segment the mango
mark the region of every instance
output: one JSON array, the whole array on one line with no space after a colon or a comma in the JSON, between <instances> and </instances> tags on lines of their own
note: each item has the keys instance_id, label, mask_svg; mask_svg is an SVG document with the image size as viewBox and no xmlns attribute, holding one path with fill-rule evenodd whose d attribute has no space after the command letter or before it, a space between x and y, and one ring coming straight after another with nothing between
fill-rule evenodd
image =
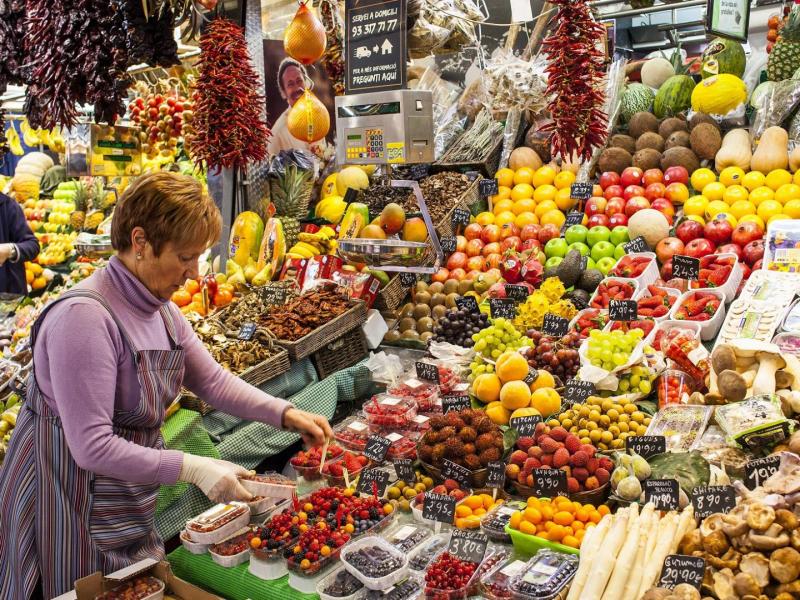
<instances>
[{"instance_id":1,"label":"mango","mask_svg":"<svg viewBox=\"0 0 800 600\"><path fill-rule=\"evenodd\" d=\"M369 224L361 230L359 234L359 238L372 239L386 239L386 234L382 228L378 225L373 224Z\"/></svg>"},{"instance_id":2,"label":"mango","mask_svg":"<svg viewBox=\"0 0 800 600\"><path fill-rule=\"evenodd\" d=\"M497 360L495 370L501 381L504 383L511 381L519 381L524 379L529 373L529 366L527 361L519 352L513 351L505 351Z\"/></svg>"},{"instance_id":3,"label":"mango","mask_svg":"<svg viewBox=\"0 0 800 600\"><path fill-rule=\"evenodd\" d=\"M500 379L494 373L484 373L476 377L472 385L473 393L481 402L488 403L498 401L500 397L501 385Z\"/></svg>"},{"instance_id":4,"label":"mango","mask_svg":"<svg viewBox=\"0 0 800 600\"><path fill-rule=\"evenodd\" d=\"M388 236L400 232L403 228L406 220L404 209L399 205L395 203L388 203L381 212L379 224Z\"/></svg>"},{"instance_id":5,"label":"mango","mask_svg":"<svg viewBox=\"0 0 800 600\"><path fill-rule=\"evenodd\" d=\"M405 220L402 230L402 239L406 241L423 243L427 240L428 234L424 220L418 217Z\"/></svg>"},{"instance_id":6,"label":"mango","mask_svg":"<svg viewBox=\"0 0 800 600\"><path fill-rule=\"evenodd\" d=\"M486 414L492 422L498 425L508 425L512 413L503 406L501 402L496 401L488 404L485 409Z\"/></svg>"}]
</instances>

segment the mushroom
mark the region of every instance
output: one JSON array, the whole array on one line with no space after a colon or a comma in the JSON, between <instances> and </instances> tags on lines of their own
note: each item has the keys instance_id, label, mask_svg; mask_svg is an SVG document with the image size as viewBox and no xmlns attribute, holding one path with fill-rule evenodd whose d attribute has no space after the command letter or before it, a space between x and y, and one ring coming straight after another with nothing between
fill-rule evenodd
<instances>
[{"instance_id":1,"label":"mushroom","mask_svg":"<svg viewBox=\"0 0 800 600\"><path fill-rule=\"evenodd\" d=\"M727 370L736 370L736 357L733 347L723 344L716 347L711 354L711 364L712 368L709 374L708 391L706 398L707 403L716 404L722 401L725 398L718 386L718 376L723 372Z\"/></svg>"},{"instance_id":2,"label":"mushroom","mask_svg":"<svg viewBox=\"0 0 800 600\"><path fill-rule=\"evenodd\" d=\"M664 600L671 595L671 590L664 588L656 587L658 588L652 588L645 593L640 600Z\"/></svg>"},{"instance_id":3,"label":"mushroom","mask_svg":"<svg viewBox=\"0 0 800 600\"><path fill-rule=\"evenodd\" d=\"M702 543L700 529L697 528L684 535L680 543L680 547L683 554L692 554L696 551L702 551Z\"/></svg>"},{"instance_id":4,"label":"mushroom","mask_svg":"<svg viewBox=\"0 0 800 600\"><path fill-rule=\"evenodd\" d=\"M798 519L793 512L787 509L779 509L775 511L775 522L781 526L785 531L792 531L796 529L800 526Z\"/></svg>"},{"instance_id":5,"label":"mushroom","mask_svg":"<svg viewBox=\"0 0 800 600\"><path fill-rule=\"evenodd\" d=\"M702 537L702 541L703 549L708 553L716 555L724 554L730 547L728 539L723 532L719 530L716 530Z\"/></svg>"},{"instance_id":6,"label":"mushroom","mask_svg":"<svg viewBox=\"0 0 800 600\"><path fill-rule=\"evenodd\" d=\"M753 356L758 362L758 370L753 385L753 395L770 394L775 393L775 375L778 369L786 368L787 364L782 355L778 346L774 344L751 339L740 338L733 341L732 346L737 357L749 358Z\"/></svg>"},{"instance_id":7,"label":"mushroom","mask_svg":"<svg viewBox=\"0 0 800 600\"><path fill-rule=\"evenodd\" d=\"M790 539L789 534L781 530L777 524L768 529L763 533L758 533L755 531L750 531L748 538L750 545L756 550L769 551L779 549L789 545Z\"/></svg>"},{"instance_id":8,"label":"mushroom","mask_svg":"<svg viewBox=\"0 0 800 600\"><path fill-rule=\"evenodd\" d=\"M792 531L791 535L791 539L790 539L792 547L800 551L800 529L795 529L797 530Z\"/></svg>"},{"instance_id":9,"label":"mushroom","mask_svg":"<svg viewBox=\"0 0 800 600\"><path fill-rule=\"evenodd\" d=\"M700 600L700 593L695 587L687 583L680 583L672 591L672 595L678 600Z\"/></svg>"},{"instance_id":10,"label":"mushroom","mask_svg":"<svg viewBox=\"0 0 800 600\"><path fill-rule=\"evenodd\" d=\"M703 556L709 565L717 569L737 569L741 558L741 554L733 548L729 548L722 556L713 555L706 552Z\"/></svg>"},{"instance_id":11,"label":"mushroom","mask_svg":"<svg viewBox=\"0 0 800 600\"><path fill-rule=\"evenodd\" d=\"M769 561L760 552L750 552L742 557L740 561L739 568L742 572L752 576L757 585L763 589L768 585L770 580Z\"/></svg>"},{"instance_id":12,"label":"mushroom","mask_svg":"<svg viewBox=\"0 0 800 600\"><path fill-rule=\"evenodd\" d=\"M796 356L787 352L783 357L786 364L785 371L793 376L793 380L791 384L791 389L794 391L800 391L800 359Z\"/></svg>"},{"instance_id":13,"label":"mushroom","mask_svg":"<svg viewBox=\"0 0 800 600\"><path fill-rule=\"evenodd\" d=\"M745 399L749 386L741 374L733 370L723 370L717 377L717 388L722 398L728 402L738 402Z\"/></svg>"},{"instance_id":14,"label":"mushroom","mask_svg":"<svg viewBox=\"0 0 800 600\"><path fill-rule=\"evenodd\" d=\"M772 576L781 583L789 583L797 580L800 575L800 552L790 547L785 547L775 550L771 555L769 561L769 568Z\"/></svg>"},{"instance_id":15,"label":"mushroom","mask_svg":"<svg viewBox=\"0 0 800 600\"><path fill-rule=\"evenodd\" d=\"M771 507L758 503L749 506L746 519L748 526L752 529L762 531L771 526L775 519L775 511Z\"/></svg>"},{"instance_id":16,"label":"mushroom","mask_svg":"<svg viewBox=\"0 0 800 600\"><path fill-rule=\"evenodd\" d=\"M728 514L723 516L723 532L731 539L738 537L747 533L749 529L749 527L746 521L737 515Z\"/></svg>"},{"instance_id":17,"label":"mushroom","mask_svg":"<svg viewBox=\"0 0 800 600\"><path fill-rule=\"evenodd\" d=\"M744 596L757 596L761 593L761 588L750 574L743 572L738 572L734 578L734 589L737 595L741 597Z\"/></svg>"},{"instance_id":18,"label":"mushroom","mask_svg":"<svg viewBox=\"0 0 800 600\"><path fill-rule=\"evenodd\" d=\"M785 369L782 369L777 372L775 376L776 382L776 388L779 389L791 388L791 387L794 382L794 375Z\"/></svg>"},{"instance_id":19,"label":"mushroom","mask_svg":"<svg viewBox=\"0 0 800 600\"><path fill-rule=\"evenodd\" d=\"M704 537L708 536L717 531L722 530L725 523L724 518L725 515L721 513L715 513L705 518L701 523L699 528L700 534Z\"/></svg>"},{"instance_id":20,"label":"mushroom","mask_svg":"<svg viewBox=\"0 0 800 600\"><path fill-rule=\"evenodd\" d=\"M691 394L688 400L688 404L693 405L706 405L706 399L703 393L695 391Z\"/></svg>"},{"instance_id":21,"label":"mushroom","mask_svg":"<svg viewBox=\"0 0 800 600\"><path fill-rule=\"evenodd\" d=\"M727 600L731 598L736 598L737 596L734 590L734 575L730 568L724 568L713 574L713 591L717 598L721 600Z\"/></svg>"}]
</instances>

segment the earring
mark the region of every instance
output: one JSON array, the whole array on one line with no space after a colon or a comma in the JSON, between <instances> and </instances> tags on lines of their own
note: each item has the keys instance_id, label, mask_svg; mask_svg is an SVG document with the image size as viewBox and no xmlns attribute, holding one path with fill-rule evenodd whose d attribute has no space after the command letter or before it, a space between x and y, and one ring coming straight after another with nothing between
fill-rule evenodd
<instances>
[{"instance_id":1,"label":"earring","mask_svg":"<svg viewBox=\"0 0 800 600\"><path fill-rule=\"evenodd\" d=\"M142 257L141 253L137 253L136 256L137 260L141 260L142 258Z\"/></svg>"}]
</instances>

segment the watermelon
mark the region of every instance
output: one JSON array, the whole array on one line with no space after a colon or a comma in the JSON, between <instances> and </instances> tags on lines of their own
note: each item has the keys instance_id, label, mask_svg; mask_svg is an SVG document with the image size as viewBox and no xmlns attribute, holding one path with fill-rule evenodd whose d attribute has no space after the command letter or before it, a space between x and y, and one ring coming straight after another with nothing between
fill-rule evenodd
<instances>
[{"instance_id":1,"label":"watermelon","mask_svg":"<svg viewBox=\"0 0 800 600\"><path fill-rule=\"evenodd\" d=\"M713 75L726 73L734 75L741 78L745 72L746 58L745 51L739 42L721 37L717 37L709 43L702 55L701 60L702 65L701 74L704 79Z\"/></svg>"},{"instance_id":2,"label":"watermelon","mask_svg":"<svg viewBox=\"0 0 800 600\"><path fill-rule=\"evenodd\" d=\"M620 113L624 122L628 122L636 112L646 112L650 110L655 94L651 88L641 83L634 82L627 85L622 94L620 102Z\"/></svg>"},{"instance_id":3,"label":"watermelon","mask_svg":"<svg viewBox=\"0 0 800 600\"><path fill-rule=\"evenodd\" d=\"M661 118L670 116L674 116L688 109L691 105L691 95L695 85L694 81L690 76L684 75L675 75L662 84L655 97L653 111L656 117Z\"/></svg>"}]
</instances>

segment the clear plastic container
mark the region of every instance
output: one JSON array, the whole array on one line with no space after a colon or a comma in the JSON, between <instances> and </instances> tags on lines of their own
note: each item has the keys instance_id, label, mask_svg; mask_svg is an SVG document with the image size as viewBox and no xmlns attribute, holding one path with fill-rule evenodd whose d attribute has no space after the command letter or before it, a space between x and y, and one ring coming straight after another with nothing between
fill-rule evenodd
<instances>
[{"instance_id":1,"label":"clear plastic container","mask_svg":"<svg viewBox=\"0 0 800 600\"><path fill-rule=\"evenodd\" d=\"M406 555L383 538L375 536L367 536L356 541L352 541L342 548L340 557L345 568L363 583L365 587L371 590L385 590L406 578L408 572ZM377 571L373 577L365 569L373 569Z\"/></svg>"},{"instance_id":2,"label":"clear plastic container","mask_svg":"<svg viewBox=\"0 0 800 600\"><path fill-rule=\"evenodd\" d=\"M394 586L389 590L384 591L372 590L364 590L363 595L359 597L364 600L416 600L424 590L424 580L418 576L411 576Z\"/></svg>"},{"instance_id":3,"label":"clear plastic container","mask_svg":"<svg viewBox=\"0 0 800 600\"><path fill-rule=\"evenodd\" d=\"M479 592L481 597L491 600L503 600L512 598L511 584L513 577L526 568L526 561L518 559L509 559L511 560L499 563L480 578L479 585Z\"/></svg>"},{"instance_id":4,"label":"clear plastic container","mask_svg":"<svg viewBox=\"0 0 800 600\"><path fill-rule=\"evenodd\" d=\"M275 506L276 502L275 498L263 496L256 496L249 501L245 502L250 510L251 516L260 515L263 513L267 513L269 509Z\"/></svg>"},{"instance_id":5,"label":"clear plastic container","mask_svg":"<svg viewBox=\"0 0 800 600\"><path fill-rule=\"evenodd\" d=\"M409 424L408 431L411 431L419 433L423 433L430 428L430 418L429 414L420 414L418 413L411 421Z\"/></svg>"},{"instance_id":6,"label":"clear plastic container","mask_svg":"<svg viewBox=\"0 0 800 600\"><path fill-rule=\"evenodd\" d=\"M450 537L450 533L441 533L433 536L428 540L409 553L408 560L408 567L410 571L420 574L424 573L432 562L441 552L445 551L449 543Z\"/></svg>"},{"instance_id":7,"label":"clear plastic container","mask_svg":"<svg viewBox=\"0 0 800 600\"><path fill-rule=\"evenodd\" d=\"M713 255L715 261L726 260L732 265L732 269L723 285L712 287L703 287L703 281L692 281L690 285L690 290L705 290L712 289L720 291L724 295L726 303L730 303L735 297L743 276L742 264L738 262L738 256L733 253L722 253ZM701 271L703 268L703 260L701 257Z\"/></svg>"},{"instance_id":8,"label":"clear plastic container","mask_svg":"<svg viewBox=\"0 0 800 600\"><path fill-rule=\"evenodd\" d=\"M510 554L508 550L499 546L492 548L488 548L484 557L474 572L467 584L462 587L453 589L439 589L426 586L424 597L428 600L465 600L471 596L472 591L476 589L481 578L498 564L506 560Z\"/></svg>"},{"instance_id":9,"label":"clear plastic container","mask_svg":"<svg viewBox=\"0 0 800 600\"><path fill-rule=\"evenodd\" d=\"M550 600L558 597L559 593L567 587L576 573L579 563L578 556L560 553L547 550L541 550L528 561L525 568L513 577L511 583L511 597L515 600Z\"/></svg>"},{"instance_id":10,"label":"clear plastic container","mask_svg":"<svg viewBox=\"0 0 800 600\"><path fill-rule=\"evenodd\" d=\"M607 277L601 281L598 287L590 298L589 307L593 308L608 309L608 303L601 300L600 293L600 286L610 287L616 285L626 285L625 291L621 290L619 294L615 294L613 298L609 298L609 302L612 299L618 300L625 299L637 299L641 289L641 287L635 279L629 279L617 277ZM598 306L595 305L595 299L598 299Z\"/></svg>"},{"instance_id":11,"label":"clear plastic container","mask_svg":"<svg viewBox=\"0 0 800 600\"><path fill-rule=\"evenodd\" d=\"M212 560L224 567L233 567L248 561L250 556L250 539L252 530L248 527L239 533L217 544L212 545L209 550Z\"/></svg>"},{"instance_id":12,"label":"clear plastic container","mask_svg":"<svg viewBox=\"0 0 800 600\"><path fill-rule=\"evenodd\" d=\"M407 458L416 458L416 445L422 435L420 432L406 431L388 433L386 437L390 439L392 443L387 452L386 457L387 460L395 460Z\"/></svg>"},{"instance_id":13,"label":"clear plastic container","mask_svg":"<svg viewBox=\"0 0 800 600\"><path fill-rule=\"evenodd\" d=\"M779 328L785 308L776 304L752 303L745 299L737 299L729 307L715 344L726 344L735 339L745 338L765 342L770 341Z\"/></svg>"},{"instance_id":14,"label":"clear plastic container","mask_svg":"<svg viewBox=\"0 0 800 600\"><path fill-rule=\"evenodd\" d=\"M698 339L700 339L701 325L699 322L689 321L679 321L668 319L657 323L652 345L657 350L661 350L661 341L668 332L677 328L685 330Z\"/></svg>"},{"instance_id":15,"label":"clear plastic container","mask_svg":"<svg viewBox=\"0 0 800 600\"><path fill-rule=\"evenodd\" d=\"M429 527L412 523L399 525L393 528L384 535L385 539L396 548L404 553L408 553L432 536L433 532Z\"/></svg>"},{"instance_id":16,"label":"clear plastic container","mask_svg":"<svg viewBox=\"0 0 800 600\"><path fill-rule=\"evenodd\" d=\"M643 331L644 335L641 342L647 345L651 345L655 335L655 329L656 323L655 319L648 317L641 317L635 321L626 322L610 321L604 331L613 331L618 329L624 332L628 331L630 329L639 329Z\"/></svg>"},{"instance_id":17,"label":"clear plastic container","mask_svg":"<svg viewBox=\"0 0 800 600\"><path fill-rule=\"evenodd\" d=\"M321 600L352 600L362 597L364 592L364 586L362 582L342 566L320 580L316 587L316 593L320 596ZM352 594L346 592L352 590Z\"/></svg>"},{"instance_id":18,"label":"clear plastic container","mask_svg":"<svg viewBox=\"0 0 800 600\"><path fill-rule=\"evenodd\" d=\"M396 384L387 388L387 394L394 397L398 397L412 401L416 404L418 413L430 413L441 412L442 408L442 404L438 386L432 383L419 380L416 377L408 376Z\"/></svg>"},{"instance_id":19,"label":"clear plastic container","mask_svg":"<svg viewBox=\"0 0 800 600\"><path fill-rule=\"evenodd\" d=\"M307 451L303 451L289 460L290 464L297 474L307 481L313 481L321 479L319 453L321 448L313 448ZM344 452L343 448L335 444L330 444L327 450L325 463L332 462L340 460ZM313 461L309 458L313 456ZM303 457L299 456L301 453Z\"/></svg>"},{"instance_id":20,"label":"clear plastic container","mask_svg":"<svg viewBox=\"0 0 800 600\"><path fill-rule=\"evenodd\" d=\"M700 338L704 341L712 340L718 333L722 325L725 315L725 296L719 289L706 289L704 290L692 290L684 293L675 304L670 314L670 319L680 321L691 321L690 319L679 319L677 316L682 305L687 302L698 292L710 293L716 296L720 299L720 305L714 314L709 320L703 321L692 321L693 322L699 322L701 327Z\"/></svg>"},{"instance_id":21,"label":"clear plastic container","mask_svg":"<svg viewBox=\"0 0 800 600\"><path fill-rule=\"evenodd\" d=\"M800 356L800 334L787 332L785 332L777 335L773 338L772 343L776 344L780 349L782 353L792 354L796 356Z\"/></svg>"},{"instance_id":22,"label":"clear plastic container","mask_svg":"<svg viewBox=\"0 0 800 600\"><path fill-rule=\"evenodd\" d=\"M288 572L286 562L282 557L262 559L255 553L251 549L248 570L251 574L260 579L267 580L273 580L283 578Z\"/></svg>"},{"instance_id":23,"label":"clear plastic container","mask_svg":"<svg viewBox=\"0 0 800 600\"><path fill-rule=\"evenodd\" d=\"M788 310L787 310L781 325L782 331L800 333L800 300L794 302Z\"/></svg>"},{"instance_id":24,"label":"clear plastic container","mask_svg":"<svg viewBox=\"0 0 800 600\"><path fill-rule=\"evenodd\" d=\"M676 369L667 369L659 376L657 384L658 394L658 402L659 410L669 405L681 405L688 404L689 396L698 389L698 383L691 376L680 370Z\"/></svg>"},{"instance_id":25,"label":"clear plastic container","mask_svg":"<svg viewBox=\"0 0 800 600\"><path fill-rule=\"evenodd\" d=\"M688 452L699 447L703 433L714 411L714 407L694 405L668 405L654 414L645 435L663 435L666 439L666 447L668 452Z\"/></svg>"},{"instance_id":26,"label":"clear plastic container","mask_svg":"<svg viewBox=\"0 0 800 600\"><path fill-rule=\"evenodd\" d=\"M487 536L492 541L503 543L511 543L511 538L505 531L505 527L509 522L514 512L524 510L527 506L526 502L522 501L513 500L496 506L485 514L481 519L481 529Z\"/></svg>"},{"instance_id":27,"label":"clear plastic container","mask_svg":"<svg viewBox=\"0 0 800 600\"><path fill-rule=\"evenodd\" d=\"M344 448L356 452L360 452L365 448L367 440L370 434L369 425L365 420L357 416L351 416L334 426L333 431L338 444Z\"/></svg>"},{"instance_id":28,"label":"clear plastic container","mask_svg":"<svg viewBox=\"0 0 800 600\"><path fill-rule=\"evenodd\" d=\"M659 277L659 270L656 258L656 254L652 252L640 252L625 255L619 260L608 275L618 278L635 280L639 284L640 288L644 288L648 285L656 281ZM629 264L640 262L646 265L640 274L636 276L626 275L624 271Z\"/></svg>"},{"instance_id":29,"label":"clear plastic container","mask_svg":"<svg viewBox=\"0 0 800 600\"><path fill-rule=\"evenodd\" d=\"M233 502L226 504L218 504L187 522L186 528L194 541L203 544L215 544L228 538L240 529L248 525L250 517L250 511L246 504L237 502Z\"/></svg>"},{"instance_id":30,"label":"clear plastic container","mask_svg":"<svg viewBox=\"0 0 800 600\"><path fill-rule=\"evenodd\" d=\"M386 394L377 394L364 404L363 408L367 422L372 432L380 430L395 431L408 429L410 422L417 414L417 404L412 400Z\"/></svg>"},{"instance_id":31,"label":"clear plastic container","mask_svg":"<svg viewBox=\"0 0 800 600\"><path fill-rule=\"evenodd\" d=\"M207 553L210 546L207 544L201 544L194 541L191 537L190 533L184 529L180 534L180 539L183 546L190 553L198 555Z\"/></svg>"},{"instance_id":32,"label":"clear plastic container","mask_svg":"<svg viewBox=\"0 0 800 600\"><path fill-rule=\"evenodd\" d=\"M669 319L669 315L674 304L678 300L681 295L681 291L675 288L664 286L656 286L659 288L664 290L671 299L671 305L667 307L664 315L658 317L654 316L651 317L658 323ZM648 287L644 286L637 300L639 310L642 310L642 301L652 297L653 295ZM640 318L650 316L640 314Z\"/></svg>"},{"instance_id":33,"label":"clear plastic container","mask_svg":"<svg viewBox=\"0 0 800 600\"><path fill-rule=\"evenodd\" d=\"M604 309L588 308L580 310L569 324L569 331L577 331L583 338L587 337L591 329L598 329L602 330L608 323L608 311ZM591 321L590 325L587 320Z\"/></svg>"},{"instance_id":34,"label":"clear plastic container","mask_svg":"<svg viewBox=\"0 0 800 600\"><path fill-rule=\"evenodd\" d=\"M716 421L725 434L727 442L751 450L770 447L787 439L794 429L794 424L785 417L781 407L781 399L775 394L763 394L738 402L717 407L715 414Z\"/></svg>"},{"instance_id":35,"label":"clear plastic container","mask_svg":"<svg viewBox=\"0 0 800 600\"><path fill-rule=\"evenodd\" d=\"M108 591L95 596L95 600L163 600L165 592L165 583L159 579L151 576L139 576L124 582ZM147 585L146 589L139 592L133 591L142 585L142 584Z\"/></svg>"},{"instance_id":36,"label":"clear plastic container","mask_svg":"<svg viewBox=\"0 0 800 600\"><path fill-rule=\"evenodd\" d=\"M238 476L242 486L254 495L272 498L279 498L290 499L296 496L296 482L293 480L281 474L272 472L268 473Z\"/></svg>"}]
</instances>

